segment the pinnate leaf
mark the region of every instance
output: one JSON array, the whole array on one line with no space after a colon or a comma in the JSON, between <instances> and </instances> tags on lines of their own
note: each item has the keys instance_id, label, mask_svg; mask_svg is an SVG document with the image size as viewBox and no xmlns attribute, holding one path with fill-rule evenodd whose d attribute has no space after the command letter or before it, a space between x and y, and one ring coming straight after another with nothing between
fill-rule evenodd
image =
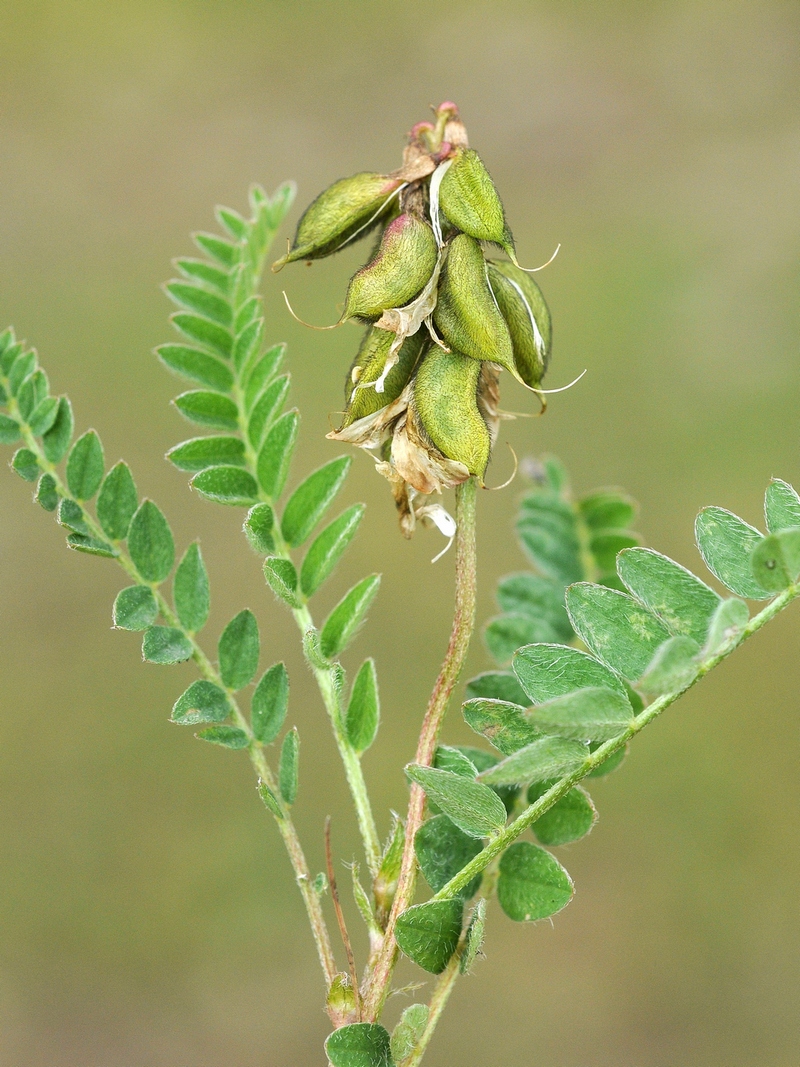
<instances>
[{"instance_id":1,"label":"pinnate leaf","mask_svg":"<svg viewBox=\"0 0 800 1067\"><path fill-rule=\"evenodd\" d=\"M632 548L622 552L617 559L617 569L620 577L631 594L657 616L672 635L689 637L699 643L703 642L710 620L720 601L719 595L688 570L662 554L646 548Z\"/></svg>"},{"instance_id":2,"label":"pinnate leaf","mask_svg":"<svg viewBox=\"0 0 800 1067\"><path fill-rule=\"evenodd\" d=\"M128 534L128 550L139 574L145 581L155 583L163 582L168 576L174 563L175 552L173 535L165 517L155 503L146 499L139 507L133 517Z\"/></svg>"},{"instance_id":3,"label":"pinnate leaf","mask_svg":"<svg viewBox=\"0 0 800 1067\"><path fill-rule=\"evenodd\" d=\"M220 637L218 647L220 674L224 684L229 689L235 691L242 689L251 681L257 670L260 648L258 625L254 615L248 608L240 612L227 624Z\"/></svg>"},{"instance_id":4,"label":"pinnate leaf","mask_svg":"<svg viewBox=\"0 0 800 1067\"><path fill-rule=\"evenodd\" d=\"M202 629L207 620L210 607L210 592L208 576L199 544L195 541L187 549L176 570L173 585L173 600L180 623L188 631L194 633Z\"/></svg>"},{"instance_id":5,"label":"pinnate leaf","mask_svg":"<svg viewBox=\"0 0 800 1067\"><path fill-rule=\"evenodd\" d=\"M143 657L145 661L160 664L169 664L186 661L191 658L193 650L191 642L181 630L173 627L165 626L151 626L145 632L143 642Z\"/></svg>"},{"instance_id":6,"label":"pinnate leaf","mask_svg":"<svg viewBox=\"0 0 800 1067\"><path fill-rule=\"evenodd\" d=\"M291 547L297 547L305 541L330 505L345 479L352 462L350 457L340 457L327 463L307 477L294 491L287 502L282 519L282 530L284 538Z\"/></svg>"},{"instance_id":7,"label":"pinnate leaf","mask_svg":"<svg viewBox=\"0 0 800 1067\"><path fill-rule=\"evenodd\" d=\"M329 659L336 657L346 648L364 621L368 610L379 588L380 576L375 574L367 577L350 589L329 615L321 631L320 644L322 655Z\"/></svg>"},{"instance_id":8,"label":"pinnate leaf","mask_svg":"<svg viewBox=\"0 0 800 1067\"><path fill-rule=\"evenodd\" d=\"M105 534L112 540L122 540L127 536L133 516L138 506L138 496L136 486L129 466L120 460L106 475L101 485L96 507L98 520Z\"/></svg>"},{"instance_id":9,"label":"pinnate leaf","mask_svg":"<svg viewBox=\"0 0 800 1067\"><path fill-rule=\"evenodd\" d=\"M173 707L171 721L185 725L194 725L200 723L221 723L230 715L232 709L227 694L218 686L206 680L197 680L180 696Z\"/></svg>"},{"instance_id":10,"label":"pinnate leaf","mask_svg":"<svg viewBox=\"0 0 800 1067\"><path fill-rule=\"evenodd\" d=\"M213 502L228 506L249 507L258 499L258 486L255 480L246 470L236 466L221 465L210 467L201 471L192 478L190 485L203 497Z\"/></svg>"},{"instance_id":11,"label":"pinnate leaf","mask_svg":"<svg viewBox=\"0 0 800 1067\"><path fill-rule=\"evenodd\" d=\"M697 545L707 567L731 592L745 599L766 599L771 595L759 585L752 573L750 557L763 536L760 532L726 509L715 507L706 507L697 515L695 530Z\"/></svg>"},{"instance_id":12,"label":"pinnate leaf","mask_svg":"<svg viewBox=\"0 0 800 1067\"><path fill-rule=\"evenodd\" d=\"M370 658L363 663L353 683L350 698L345 715L345 731L351 746L360 754L370 747L376 736L379 724L380 710L378 687L374 661Z\"/></svg>"},{"instance_id":13,"label":"pinnate leaf","mask_svg":"<svg viewBox=\"0 0 800 1067\"><path fill-rule=\"evenodd\" d=\"M261 678L253 693L251 705L251 724L254 737L263 744L268 744L275 740L283 726L288 709L289 681L285 665L280 661L268 669Z\"/></svg>"},{"instance_id":14,"label":"pinnate leaf","mask_svg":"<svg viewBox=\"0 0 800 1067\"><path fill-rule=\"evenodd\" d=\"M393 1067L393 1061L390 1050L390 1039L388 1031L381 1025L373 1023L356 1023L341 1027L330 1034L325 1043L325 1051L328 1059L333 1067Z\"/></svg>"},{"instance_id":15,"label":"pinnate leaf","mask_svg":"<svg viewBox=\"0 0 800 1067\"><path fill-rule=\"evenodd\" d=\"M346 510L324 529L311 544L301 565L300 578L300 587L305 596L310 597L330 575L344 552L355 535L365 512L364 504L356 504Z\"/></svg>"},{"instance_id":16,"label":"pinnate leaf","mask_svg":"<svg viewBox=\"0 0 800 1067\"><path fill-rule=\"evenodd\" d=\"M563 909L569 902L573 894L573 884L564 868L546 851L528 842L517 841L507 849L500 862L500 873L497 886L498 899L504 912L514 921L535 921L546 918Z\"/></svg>"},{"instance_id":17,"label":"pinnate leaf","mask_svg":"<svg viewBox=\"0 0 800 1067\"><path fill-rule=\"evenodd\" d=\"M94 430L89 430L77 439L71 450L67 461L66 472L67 483L71 494L80 501L90 500L97 491L103 478L104 468L104 456L100 439Z\"/></svg>"},{"instance_id":18,"label":"pinnate leaf","mask_svg":"<svg viewBox=\"0 0 800 1067\"><path fill-rule=\"evenodd\" d=\"M395 934L398 945L408 957L429 973L438 974L444 970L458 946L463 920L463 904L460 898L441 900L433 900L409 908L400 915L397 921Z\"/></svg>"},{"instance_id":19,"label":"pinnate leaf","mask_svg":"<svg viewBox=\"0 0 800 1067\"><path fill-rule=\"evenodd\" d=\"M115 599L113 610L113 621L115 627L131 631L138 631L145 630L153 624L159 613L158 605L152 590L149 586L135 585L122 589Z\"/></svg>"},{"instance_id":20,"label":"pinnate leaf","mask_svg":"<svg viewBox=\"0 0 800 1067\"><path fill-rule=\"evenodd\" d=\"M624 593L587 583L578 583L567 589L566 604L575 631L596 656L624 677L631 681L640 677L651 660L657 647L671 635L660 621L635 600Z\"/></svg>"},{"instance_id":21,"label":"pinnate leaf","mask_svg":"<svg viewBox=\"0 0 800 1067\"><path fill-rule=\"evenodd\" d=\"M408 778L422 787L429 798L465 833L476 838L485 837L503 827L507 817L505 807L495 792L484 785L454 772L411 764L404 769Z\"/></svg>"}]
</instances>

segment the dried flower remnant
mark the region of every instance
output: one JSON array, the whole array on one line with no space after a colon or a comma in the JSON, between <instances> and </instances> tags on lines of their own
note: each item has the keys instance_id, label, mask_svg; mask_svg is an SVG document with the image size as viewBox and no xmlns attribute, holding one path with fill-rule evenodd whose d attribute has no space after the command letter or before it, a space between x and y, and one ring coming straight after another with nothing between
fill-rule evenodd
<instances>
[{"instance_id":1,"label":"dried flower remnant","mask_svg":"<svg viewBox=\"0 0 800 1067\"><path fill-rule=\"evenodd\" d=\"M400 169L388 175L365 173L335 183L315 200L302 217L290 251L272 267L278 271L287 262L323 258L378 227L383 229L374 257L350 279L340 323L350 318L370 324L345 382L346 409L340 427L327 436L372 451L378 470L391 484L404 534L410 536L419 520L436 523L442 508L428 499L475 476L482 485L498 428L498 381L501 368L538 393L549 360L552 331L548 309L539 287L517 263L513 240L498 193L478 153L469 147L467 133L454 104L447 102L435 109L434 122L420 122L411 129ZM503 250L513 262L485 258L486 244Z\"/></svg>"}]
</instances>

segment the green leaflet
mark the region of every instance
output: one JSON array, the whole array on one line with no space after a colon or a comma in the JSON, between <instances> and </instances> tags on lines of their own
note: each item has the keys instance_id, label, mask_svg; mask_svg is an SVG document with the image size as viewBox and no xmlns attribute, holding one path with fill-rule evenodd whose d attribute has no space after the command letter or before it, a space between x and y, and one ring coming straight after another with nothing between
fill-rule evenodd
<instances>
[{"instance_id":1,"label":"green leaflet","mask_svg":"<svg viewBox=\"0 0 800 1067\"><path fill-rule=\"evenodd\" d=\"M643 675L637 683L637 689L654 696L681 690L692 681L697 673L700 647L692 638L681 636L674 636L659 647Z\"/></svg>"},{"instance_id":2,"label":"green leaflet","mask_svg":"<svg viewBox=\"0 0 800 1067\"><path fill-rule=\"evenodd\" d=\"M113 558L119 555L117 551L112 545L88 535L77 533L67 536L67 544L69 548L87 554L108 558Z\"/></svg>"},{"instance_id":3,"label":"green leaflet","mask_svg":"<svg viewBox=\"0 0 800 1067\"><path fill-rule=\"evenodd\" d=\"M260 300L256 297L251 297L237 314L236 328L237 332L233 347L232 356L234 366L239 370L248 363L253 356L260 351L264 334L264 321L258 314L260 310Z\"/></svg>"},{"instance_id":4,"label":"green leaflet","mask_svg":"<svg viewBox=\"0 0 800 1067\"><path fill-rule=\"evenodd\" d=\"M296 442L299 423L299 415L297 411L289 411L279 418L268 433L258 455L257 466L257 475L259 483L265 494L274 500L280 496L285 484Z\"/></svg>"},{"instance_id":5,"label":"green leaflet","mask_svg":"<svg viewBox=\"0 0 800 1067\"><path fill-rule=\"evenodd\" d=\"M248 747L249 741L246 732L237 727L226 725L215 725L199 731L196 735L199 739L233 750L240 750Z\"/></svg>"},{"instance_id":6,"label":"green leaflet","mask_svg":"<svg viewBox=\"0 0 800 1067\"><path fill-rule=\"evenodd\" d=\"M85 519L84 513L80 506L75 502L68 498L64 498L59 502L57 519L60 524L78 533L88 535L89 531Z\"/></svg>"},{"instance_id":7,"label":"green leaflet","mask_svg":"<svg viewBox=\"0 0 800 1067\"><path fill-rule=\"evenodd\" d=\"M796 581L800 573L800 526L783 528L776 533L771 534L756 545L751 557L751 567L754 578L762 588L772 593L780 592Z\"/></svg>"},{"instance_id":8,"label":"green leaflet","mask_svg":"<svg viewBox=\"0 0 800 1067\"><path fill-rule=\"evenodd\" d=\"M438 974L442 972L457 948L463 923L463 904L460 898L442 900L431 900L426 903L413 906L402 913L397 920L395 935L399 947L408 957L429 973Z\"/></svg>"},{"instance_id":9,"label":"green leaflet","mask_svg":"<svg viewBox=\"0 0 800 1067\"><path fill-rule=\"evenodd\" d=\"M230 359L232 347L232 337L230 331L204 317L184 312L180 312L171 316L171 321L175 328L189 340L194 341L226 359Z\"/></svg>"},{"instance_id":10,"label":"green leaflet","mask_svg":"<svg viewBox=\"0 0 800 1067\"><path fill-rule=\"evenodd\" d=\"M509 574L499 581L496 594L499 606L503 612L516 613L545 621L555 634L552 640L567 642L573 637L573 631L564 604L563 590L558 582L527 572Z\"/></svg>"},{"instance_id":11,"label":"green leaflet","mask_svg":"<svg viewBox=\"0 0 800 1067\"><path fill-rule=\"evenodd\" d=\"M537 740L541 735L532 725L525 713L525 709L517 704L497 699L483 698L475 698L464 703L462 711L466 722L475 732L485 737L496 748L505 755L509 755Z\"/></svg>"},{"instance_id":12,"label":"green leaflet","mask_svg":"<svg viewBox=\"0 0 800 1067\"><path fill-rule=\"evenodd\" d=\"M197 680L179 697L172 709L171 721L182 725L194 725L200 723L222 723L231 713L232 709L227 695L220 687L206 680Z\"/></svg>"},{"instance_id":13,"label":"green leaflet","mask_svg":"<svg viewBox=\"0 0 800 1067\"><path fill-rule=\"evenodd\" d=\"M369 576L350 589L332 611L326 620L321 630L320 639L322 655L328 659L334 658L341 654L353 638L364 621L368 610L378 590L380 583L380 575L375 574Z\"/></svg>"},{"instance_id":14,"label":"green leaflet","mask_svg":"<svg viewBox=\"0 0 800 1067\"><path fill-rule=\"evenodd\" d=\"M654 550L636 547L621 552L617 560L617 569L620 577L630 592L661 621L671 634L687 636L699 643L703 642L711 618L720 602L720 597L690 571Z\"/></svg>"},{"instance_id":15,"label":"green leaflet","mask_svg":"<svg viewBox=\"0 0 800 1067\"><path fill-rule=\"evenodd\" d=\"M800 526L800 497L791 485L779 479L773 479L765 492L765 515L767 528L771 534L788 527Z\"/></svg>"},{"instance_id":16,"label":"green leaflet","mask_svg":"<svg viewBox=\"0 0 800 1067\"><path fill-rule=\"evenodd\" d=\"M280 411L289 392L290 376L287 374L276 379L267 386L257 399L249 416L247 432L249 441L256 451L260 450L265 434L272 425L275 418Z\"/></svg>"},{"instance_id":17,"label":"green leaflet","mask_svg":"<svg viewBox=\"0 0 800 1067\"><path fill-rule=\"evenodd\" d=\"M564 585L584 578L575 514L571 505L551 492L537 491L524 498L517 523L517 532L523 548L542 574Z\"/></svg>"},{"instance_id":18,"label":"green leaflet","mask_svg":"<svg viewBox=\"0 0 800 1067\"><path fill-rule=\"evenodd\" d=\"M74 430L74 419L71 404L67 397L61 397L56 417L51 427L43 436L43 448L47 459L52 463L59 463L69 448Z\"/></svg>"},{"instance_id":19,"label":"green leaflet","mask_svg":"<svg viewBox=\"0 0 800 1067\"><path fill-rule=\"evenodd\" d=\"M229 269L237 263L239 258L239 248L231 242L214 234L198 232L192 235L195 244L210 257Z\"/></svg>"},{"instance_id":20,"label":"green leaflet","mask_svg":"<svg viewBox=\"0 0 800 1067\"><path fill-rule=\"evenodd\" d=\"M376 737L379 725L380 709L377 678L373 659L367 659L362 665L353 683L344 721L346 735L351 745L358 753L362 753L370 747Z\"/></svg>"},{"instance_id":21,"label":"green leaflet","mask_svg":"<svg viewBox=\"0 0 800 1067\"><path fill-rule=\"evenodd\" d=\"M626 530L635 521L637 514L637 506L634 500L619 490L604 489L596 491L581 498L578 502L579 513L591 531L598 532L609 530Z\"/></svg>"},{"instance_id":22,"label":"green leaflet","mask_svg":"<svg viewBox=\"0 0 800 1067\"><path fill-rule=\"evenodd\" d=\"M528 842L518 841L507 849L500 862L500 873L497 886L498 901L506 915L514 921L536 921L551 916L564 908L569 902L573 894L573 884L565 869L546 851Z\"/></svg>"},{"instance_id":23,"label":"green leaflet","mask_svg":"<svg viewBox=\"0 0 800 1067\"><path fill-rule=\"evenodd\" d=\"M296 568L291 560L275 556L266 558L263 565L263 571L268 584L277 597L293 608L299 607L301 603L297 596L297 584L298 580Z\"/></svg>"},{"instance_id":24,"label":"green leaflet","mask_svg":"<svg viewBox=\"0 0 800 1067\"><path fill-rule=\"evenodd\" d=\"M305 597L310 597L330 575L344 552L355 535L365 512L365 505L356 504L346 510L325 528L311 544L302 563L300 573L300 587Z\"/></svg>"},{"instance_id":25,"label":"green leaflet","mask_svg":"<svg viewBox=\"0 0 800 1067\"><path fill-rule=\"evenodd\" d=\"M340 457L327 463L312 473L294 490L286 504L282 519L282 534L288 545L293 548L297 547L306 540L322 517L343 484L352 462L351 457Z\"/></svg>"},{"instance_id":26,"label":"green leaflet","mask_svg":"<svg viewBox=\"0 0 800 1067\"><path fill-rule=\"evenodd\" d=\"M247 686L256 673L260 651L260 643L258 625L254 615L249 609L244 609L229 622L221 634L218 645L219 666L221 678L228 689L236 691Z\"/></svg>"},{"instance_id":27,"label":"green leaflet","mask_svg":"<svg viewBox=\"0 0 800 1067\"><path fill-rule=\"evenodd\" d=\"M157 356L167 368L188 379L223 393L228 393L232 390L234 379L231 370L216 357L193 347L177 344L163 344L156 349Z\"/></svg>"},{"instance_id":28,"label":"green leaflet","mask_svg":"<svg viewBox=\"0 0 800 1067\"><path fill-rule=\"evenodd\" d=\"M436 749L433 765L436 769L449 771L469 779L475 779L477 772L477 768L470 758L465 754L461 748L439 744Z\"/></svg>"},{"instance_id":29,"label":"green leaflet","mask_svg":"<svg viewBox=\"0 0 800 1067\"><path fill-rule=\"evenodd\" d=\"M265 386L277 371L285 353L285 344L278 344L267 350L253 365L243 373L243 383L245 391L245 410L249 413ZM287 374L286 379L288 385L289 376Z\"/></svg>"},{"instance_id":30,"label":"green leaflet","mask_svg":"<svg viewBox=\"0 0 800 1067\"><path fill-rule=\"evenodd\" d=\"M145 630L154 623L159 613L158 605L152 590L149 586L136 585L122 589L115 599L113 607L113 622L115 627L132 631L138 631Z\"/></svg>"},{"instance_id":31,"label":"green leaflet","mask_svg":"<svg viewBox=\"0 0 800 1067\"><path fill-rule=\"evenodd\" d=\"M725 586L738 596L747 599L767 599L771 595L759 585L752 573L750 559L753 551L764 535L728 510L717 507L708 507L701 510L696 519L695 530L697 545L707 567Z\"/></svg>"},{"instance_id":32,"label":"green leaflet","mask_svg":"<svg viewBox=\"0 0 800 1067\"><path fill-rule=\"evenodd\" d=\"M508 612L488 620L484 632L484 640L489 651L495 660L502 665L508 665L520 647L538 642L550 642L558 640L559 634L546 618L536 618L526 613L516 612Z\"/></svg>"},{"instance_id":33,"label":"green leaflet","mask_svg":"<svg viewBox=\"0 0 800 1067\"><path fill-rule=\"evenodd\" d=\"M215 209L215 216L220 224L235 240L240 241L246 238L249 230L248 222L235 210L218 205Z\"/></svg>"},{"instance_id":34,"label":"green leaflet","mask_svg":"<svg viewBox=\"0 0 800 1067\"><path fill-rule=\"evenodd\" d=\"M236 404L228 397L216 392L204 390L192 390L179 395L172 402L184 417L195 423L217 429L236 429L238 425L238 410Z\"/></svg>"},{"instance_id":35,"label":"green leaflet","mask_svg":"<svg viewBox=\"0 0 800 1067\"><path fill-rule=\"evenodd\" d=\"M219 436L198 437L181 443L168 450L166 456L178 469L191 472L201 471L209 467L222 465L233 466L245 466L245 443L238 437L217 435Z\"/></svg>"},{"instance_id":36,"label":"green leaflet","mask_svg":"<svg viewBox=\"0 0 800 1067\"><path fill-rule=\"evenodd\" d=\"M198 542L194 542L187 549L176 571L173 584L173 600L180 623L188 632L195 633L203 628L207 620L210 607L210 591L207 573Z\"/></svg>"},{"instance_id":37,"label":"green leaflet","mask_svg":"<svg viewBox=\"0 0 800 1067\"><path fill-rule=\"evenodd\" d=\"M272 507L266 503L259 503L250 509L244 524L244 531L251 546L259 555L266 555L274 553L275 547L273 532L276 525L276 518Z\"/></svg>"},{"instance_id":38,"label":"green leaflet","mask_svg":"<svg viewBox=\"0 0 800 1067\"><path fill-rule=\"evenodd\" d=\"M144 500L132 518L127 540L129 553L140 576L145 582L160 583L167 578L174 564L175 552L173 536L166 519L156 504L149 500Z\"/></svg>"},{"instance_id":39,"label":"green leaflet","mask_svg":"<svg viewBox=\"0 0 800 1067\"><path fill-rule=\"evenodd\" d=\"M404 769L407 777L421 786L430 799L434 800L439 808L465 833L476 838L485 837L503 827L507 818L505 807L494 791L482 784L454 772L410 764Z\"/></svg>"},{"instance_id":40,"label":"green leaflet","mask_svg":"<svg viewBox=\"0 0 800 1067\"><path fill-rule=\"evenodd\" d=\"M20 438L21 434L20 427L16 420L6 415L0 414L0 444L13 444Z\"/></svg>"},{"instance_id":41,"label":"green leaflet","mask_svg":"<svg viewBox=\"0 0 800 1067\"><path fill-rule=\"evenodd\" d=\"M229 287L230 277L229 272L203 260L192 258L183 258L175 260L175 265L185 277L198 281L215 290L222 296L227 296Z\"/></svg>"},{"instance_id":42,"label":"green leaflet","mask_svg":"<svg viewBox=\"0 0 800 1067\"><path fill-rule=\"evenodd\" d=\"M43 474L39 480L36 493L36 500L45 511L52 512L58 507L59 497L55 480L51 474Z\"/></svg>"},{"instance_id":43,"label":"green leaflet","mask_svg":"<svg viewBox=\"0 0 800 1067\"><path fill-rule=\"evenodd\" d=\"M12 470L26 481L31 482L36 481L41 474L36 455L30 450L26 448L20 448L13 455L11 465Z\"/></svg>"},{"instance_id":44,"label":"green leaflet","mask_svg":"<svg viewBox=\"0 0 800 1067\"><path fill-rule=\"evenodd\" d=\"M524 785L570 774L581 766L589 755L588 747L580 741L563 738L559 736L547 736L538 738L479 775L479 781L487 785Z\"/></svg>"},{"instance_id":45,"label":"green leaflet","mask_svg":"<svg viewBox=\"0 0 800 1067\"><path fill-rule=\"evenodd\" d=\"M67 484L71 494L81 502L92 498L100 487L104 471L104 455L100 439L94 430L89 430L76 440L70 451L66 468Z\"/></svg>"},{"instance_id":46,"label":"green leaflet","mask_svg":"<svg viewBox=\"0 0 800 1067\"><path fill-rule=\"evenodd\" d=\"M328 1059L333 1067L393 1067L393 1061L390 1049L390 1039L388 1031L381 1025L373 1023L356 1023L341 1027L330 1034L325 1043L325 1051Z\"/></svg>"},{"instance_id":47,"label":"green leaflet","mask_svg":"<svg viewBox=\"0 0 800 1067\"><path fill-rule=\"evenodd\" d=\"M485 898L481 898L476 903L471 914L465 938L464 948L459 963L459 967L461 975L469 973L482 947L484 938L487 902Z\"/></svg>"},{"instance_id":48,"label":"green leaflet","mask_svg":"<svg viewBox=\"0 0 800 1067\"><path fill-rule=\"evenodd\" d=\"M541 844L548 846L559 846L579 840L590 832L597 818L597 812L587 792L579 786L575 786L532 824L531 829ZM537 800L555 783L550 781L535 784L530 787L527 794L527 800L530 805Z\"/></svg>"},{"instance_id":49,"label":"green leaflet","mask_svg":"<svg viewBox=\"0 0 800 1067\"><path fill-rule=\"evenodd\" d=\"M195 475L190 482L191 487L199 492L201 496L213 502L229 506L249 507L254 504L258 497L258 485L250 473L238 466L221 465L209 467Z\"/></svg>"},{"instance_id":50,"label":"green leaflet","mask_svg":"<svg viewBox=\"0 0 800 1067\"><path fill-rule=\"evenodd\" d=\"M630 681L634 681L645 671L658 646L671 635L652 613L624 593L587 583L578 583L567 589L566 604L575 631L598 658Z\"/></svg>"},{"instance_id":51,"label":"green leaflet","mask_svg":"<svg viewBox=\"0 0 800 1067\"><path fill-rule=\"evenodd\" d=\"M528 698L513 673L505 671L487 671L476 676L467 682L466 689L466 695L468 699L481 697L524 706L528 704Z\"/></svg>"},{"instance_id":52,"label":"green leaflet","mask_svg":"<svg viewBox=\"0 0 800 1067\"><path fill-rule=\"evenodd\" d=\"M49 391L49 383L44 370L38 369L28 376L24 381L18 391L17 402L22 419L30 425L31 415L41 402L47 399Z\"/></svg>"},{"instance_id":53,"label":"green leaflet","mask_svg":"<svg viewBox=\"0 0 800 1067\"><path fill-rule=\"evenodd\" d=\"M45 397L34 409L28 417L28 424L33 434L39 436L48 431L52 426L58 414L59 404L58 398L52 397Z\"/></svg>"},{"instance_id":54,"label":"green leaflet","mask_svg":"<svg viewBox=\"0 0 800 1067\"><path fill-rule=\"evenodd\" d=\"M283 726L288 709L289 681L285 665L281 662L270 667L261 678L253 693L251 704L251 725L254 737L263 744L268 744L275 740Z\"/></svg>"},{"instance_id":55,"label":"green leaflet","mask_svg":"<svg viewBox=\"0 0 800 1067\"><path fill-rule=\"evenodd\" d=\"M423 1004L414 1004L405 1008L398 1023L391 1034L390 1049L393 1062L400 1063L417 1047L427 1025L429 1014L428 1006Z\"/></svg>"},{"instance_id":56,"label":"green leaflet","mask_svg":"<svg viewBox=\"0 0 800 1067\"><path fill-rule=\"evenodd\" d=\"M97 517L104 532L113 542L126 539L134 513L138 506L138 496L136 486L129 466L120 460L106 475L101 485L96 505Z\"/></svg>"},{"instance_id":57,"label":"green leaflet","mask_svg":"<svg viewBox=\"0 0 800 1067\"><path fill-rule=\"evenodd\" d=\"M160 664L169 664L186 661L192 657L193 648L191 643L181 630L167 626L153 626L149 627L145 632L143 642L142 652L144 661Z\"/></svg>"},{"instance_id":58,"label":"green leaflet","mask_svg":"<svg viewBox=\"0 0 800 1067\"><path fill-rule=\"evenodd\" d=\"M211 292L207 289L187 282L173 281L165 285L165 290L176 304L196 313L224 327L230 327L232 323L232 311L231 306L227 299Z\"/></svg>"},{"instance_id":59,"label":"green leaflet","mask_svg":"<svg viewBox=\"0 0 800 1067\"><path fill-rule=\"evenodd\" d=\"M749 610L745 602L737 598L730 598L721 602L710 623L703 650L703 654L717 654L739 636L749 620Z\"/></svg>"},{"instance_id":60,"label":"green leaflet","mask_svg":"<svg viewBox=\"0 0 800 1067\"><path fill-rule=\"evenodd\" d=\"M588 687L564 694L537 706L529 712L528 717L532 725L543 733L564 738L600 742L610 740L624 732L633 722L633 712L627 697L616 690L600 687Z\"/></svg>"},{"instance_id":61,"label":"green leaflet","mask_svg":"<svg viewBox=\"0 0 800 1067\"><path fill-rule=\"evenodd\" d=\"M569 646L549 644L534 644L518 650L514 659L513 670L530 701L535 704L541 704L574 691L590 687L602 687L616 691L623 696L627 695L625 685L615 673L589 654Z\"/></svg>"},{"instance_id":62,"label":"green leaflet","mask_svg":"<svg viewBox=\"0 0 800 1067\"><path fill-rule=\"evenodd\" d=\"M283 800L287 806L291 806L296 798L298 787L299 755L299 735L297 729L293 728L285 736L281 748L279 764L279 789Z\"/></svg>"},{"instance_id":63,"label":"green leaflet","mask_svg":"<svg viewBox=\"0 0 800 1067\"><path fill-rule=\"evenodd\" d=\"M430 888L436 893L441 889L471 860L483 849L481 841L461 830L445 814L438 814L423 823L415 835L414 848L420 868ZM467 900L477 892L483 875L478 875L457 895L463 900Z\"/></svg>"}]
</instances>

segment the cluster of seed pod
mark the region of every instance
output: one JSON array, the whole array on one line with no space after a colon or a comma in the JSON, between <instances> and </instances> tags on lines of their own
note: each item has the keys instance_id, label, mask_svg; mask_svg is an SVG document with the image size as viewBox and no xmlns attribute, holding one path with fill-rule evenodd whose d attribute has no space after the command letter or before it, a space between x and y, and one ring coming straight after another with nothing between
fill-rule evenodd
<instances>
[{"instance_id":1,"label":"cluster of seed pod","mask_svg":"<svg viewBox=\"0 0 800 1067\"><path fill-rule=\"evenodd\" d=\"M479 155L470 146L456 107L448 102L435 109L435 121L419 123L411 130L401 169L391 174L363 173L335 182L308 207L300 220L292 247L272 266L275 272L288 263L322 258L379 228L380 236L371 260L350 279L340 323L351 319L367 324L367 330L346 380L343 424L328 436L375 451L380 472L390 480L405 534L411 534L416 520L435 511L423 498L476 476L482 483L498 428L498 376L502 368L536 392L548 365L551 343L550 315L539 287L517 263L513 241L497 191ZM484 245L501 248L510 259L486 258Z\"/></svg>"}]
</instances>

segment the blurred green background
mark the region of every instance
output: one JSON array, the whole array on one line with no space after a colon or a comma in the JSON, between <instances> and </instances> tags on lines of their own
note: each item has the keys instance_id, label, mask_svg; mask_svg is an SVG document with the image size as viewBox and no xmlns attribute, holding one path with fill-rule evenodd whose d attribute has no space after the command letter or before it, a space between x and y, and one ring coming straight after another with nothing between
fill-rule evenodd
<instances>
[{"instance_id":1,"label":"blurred green background","mask_svg":"<svg viewBox=\"0 0 800 1067\"><path fill-rule=\"evenodd\" d=\"M142 490L165 506L181 545L200 533L212 576L212 639L234 612L249 604L268 632L263 661L286 658L293 681L291 718L302 734L301 790L296 811L314 869L322 867L322 815L332 813L335 848L347 860L359 851L333 746L289 621L275 605L239 532L242 516L199 502L161 456L191 430L167 404L180 387L153 360L151 346L170 338L161 282L174 255L190 253L189 230L212 227L215 202L244 207L247 183L299 182L298 209L339 176L397 165L405 131L443 98L455 99L504 199L523 265L545 261L560 240L560 258L540 276L556 325L550 388L589 370L577 388L552 400L547 418L508 424L503 433L519 453L555 452L569 465L578 490L619 483L640 499L643 539L697 570L691 523L701 504L720 503L759 523L762 492L771 474L800 484L797 266L800 249L800 7L776 0L446 2L223 0L3 0L0 16L0 318L37 345L56 392L70 392L81 428L97 427L110 461L126 456ZM112 564L69 553L52 521L30 504L30 488L10 474L0 478L1 796L0 1060L11 1067L274 1067L321 1064L326 1022L312 942L278 837L256 796L246 759L194 741L165 720L192 669L141 666L137 636L110 631L110 605L122 579ZM431 1067L788 1067L800 1062L798 715L800 611L779 619L637 741L622 771L592 786L601 819L590 839L560 852L578 886L574 903L551 924L518 928L493 910L484 960L458 988L427 1060ZM353 580L375 569L385 574L380 597L347 663L375 654L383 693L384 729L365 761L383 831L407 796L402 773L446 639L452 599L452 555L432 567L438 534L401 540L386 485L359 455L342 499L370 504L356 547L322 599L329 606ZM304 426L296 475L341 451L324 439L358 335L353 328L313 335L289 319L279 293L285 284L299 313L312 322L331 322L362 247L308 270L298 265L266 283L270 338L285 340ZM494 580L524 564L510 531L519 485L480 498L481 619L492 613ZM503 400L509 410L536 408L504 375ZM498 448L490 483L506 479L512 459ZM490 663L478 638L469 657L472 674ZM447 740L467 740L456 709L446 727ZM391 1023L410 998L396 997L387 1011Z\"/></svg>"}]
</instances>

